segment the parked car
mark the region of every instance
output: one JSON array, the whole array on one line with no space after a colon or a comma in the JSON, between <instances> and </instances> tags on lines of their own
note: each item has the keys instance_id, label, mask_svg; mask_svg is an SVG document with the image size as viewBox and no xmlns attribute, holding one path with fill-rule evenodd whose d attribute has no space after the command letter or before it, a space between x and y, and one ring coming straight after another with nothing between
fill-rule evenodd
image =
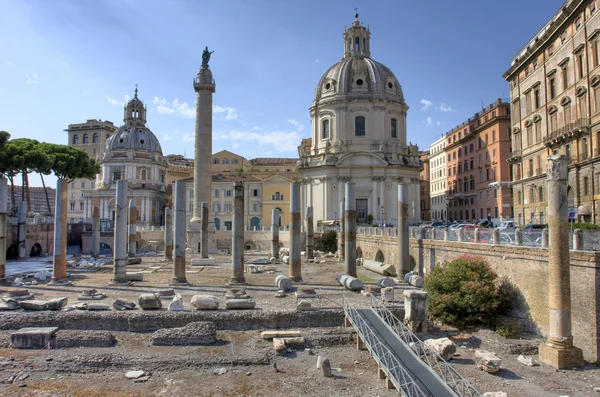
<instances>
[{"instance_id":1,"label":"parked car","mask_svg":"<svg viewBox=\"0 0 600 397\"><path fill-rule=\"evenodd\" d=\"M501 230L512 229L514 229L514 222L512 221L502 221L499 226L498 228Z\"/></svg>"},{"instance_id":2,"label":"parked car","mask_svg":"<svg viewBox=\"0 0 600 397\"><path fill-rule=\"evenodd\" d=\"M491 228L493 227L493 223L490 221L486 219L484 220L480 220L477 224L478 227L483 228Z\"/></svg>"}]
</instances>

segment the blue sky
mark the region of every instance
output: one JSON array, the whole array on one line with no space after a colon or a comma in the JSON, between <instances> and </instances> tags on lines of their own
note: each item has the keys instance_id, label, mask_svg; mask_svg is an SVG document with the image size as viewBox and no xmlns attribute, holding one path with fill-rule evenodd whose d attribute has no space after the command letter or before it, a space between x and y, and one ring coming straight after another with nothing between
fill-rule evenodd
<instances>
[{"instance_id":1,"label":"blue sky","mask_svg":"<svg viewBox=\"0 0 600 397\"><path fill-rule=\"evenodd\" d=\"M269 156L296 157L300 138L311 136L309 111L317 82L324 71L343 57L343 26L352 24L355 5L359 8L360 20L371 28L371 57L389 67L400 81L409 109L408 118L408 139L423 148L448 131L497 98L509 96L508 84L502 78L512 58L563 4L562 0L507 0L497 3L474 0L414 2L410 1L222 0L218 1L192 0L68 0L0 0L0 128L16 136L67 144L66 126L93 118L122 123L124 101L133 95L134 85L139 83L139 96L149 107L148 124L161 142L164 154L193 154L194 108L195 94L191 83L200 66L202 50L207 44L214 52L210 64L218 88L214 96L213 151L227 149L249 158Z\"/></svg>"}]
</instances>

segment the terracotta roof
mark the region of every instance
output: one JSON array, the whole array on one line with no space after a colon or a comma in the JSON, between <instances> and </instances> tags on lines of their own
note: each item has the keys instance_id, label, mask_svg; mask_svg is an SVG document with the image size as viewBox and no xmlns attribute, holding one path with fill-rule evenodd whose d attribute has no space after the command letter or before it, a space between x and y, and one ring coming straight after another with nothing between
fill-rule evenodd
<instances>
[{"instance_id":1,"label":"terracotta roof","mask_svg":"<svg viewBox=\"0 0 600 397\"><path fill-rule=\"evenodd\" d=\"M249 161L254 165L276 165L287 164L294 165L300 160L296 158L256 158Z\"/></svg>"}]
</instances>

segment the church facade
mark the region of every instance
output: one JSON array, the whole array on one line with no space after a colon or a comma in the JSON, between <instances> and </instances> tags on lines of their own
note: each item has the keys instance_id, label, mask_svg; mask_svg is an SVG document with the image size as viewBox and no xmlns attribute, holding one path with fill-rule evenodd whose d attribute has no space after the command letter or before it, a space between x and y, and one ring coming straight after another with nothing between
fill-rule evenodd
<instances>
[{"instance_id":1,"label":"church facade","mask_svg":"<svg viewBox=\"0 0 600 397\"><path fill-rule=\"evenodd\" d=\"M354 23L344 33L344 58L326 70L317 84L314 100L310 109L312 137L304 140L298 149L300 158L297 166L301 176L301 189L303 218L307 206L312 206L315 220L336 220L342 217L345 183L354 182L358 223L398 224L398 183L409 185L409 212L410 222L417 222L420 218L419 152L416 146L407 144L406 118L408 109L403 96L401 85L390 69L371 58L370 30L361 24L356 14Z\"/></svg>"}]
</instances>

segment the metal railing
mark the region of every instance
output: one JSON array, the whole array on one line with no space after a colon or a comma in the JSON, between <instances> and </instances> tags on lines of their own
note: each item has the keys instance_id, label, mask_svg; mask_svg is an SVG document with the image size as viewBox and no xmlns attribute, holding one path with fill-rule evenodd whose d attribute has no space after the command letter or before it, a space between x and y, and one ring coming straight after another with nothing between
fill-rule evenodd
<instances>
[{"instance_id":1,"label":"metal railing","mask_svg":"<svg viewBox=\"0 0 600 397\"><path fill-rule=\"evenodd\" d=\"M588 119L578 119L563 126L558 128L550 133L548 137L543 138L544 144L552 140L560 137L571 132L580 130L588 127L589 125Z\"/></svg>"},{"instance_id":2,"label":"metal railing","mask_svg":"<svg viewBox=\"0 0 600 397\"><path fill-rule=\"evenodd\" d=\"M385 372L389 379L398 391L402 391L403 395L410 397L417 396L427 397L427 395L412 378L412 376L405 370L395 354L391 351L381 339L371 328L365 321L348 299L344 296L344 313L354 327L366 347L380 368Z\"/></svg>"},{"instance_id":3,"label":"metal railing","mask_svg":"<svg viewBox=\"0 0 600 397\"><path fill-rule=\"evenodd\" d=\"M399 337L406 346L409 346L412 351L440 377L443 382L447 384L450 388L460 396L481 396L481 393L467 380L463 377L437 353L434 349L427 345L422 341L388 309L384 305L378 298L371 296L371 307L392 329Z\"/></svg>"}]
</instances>

